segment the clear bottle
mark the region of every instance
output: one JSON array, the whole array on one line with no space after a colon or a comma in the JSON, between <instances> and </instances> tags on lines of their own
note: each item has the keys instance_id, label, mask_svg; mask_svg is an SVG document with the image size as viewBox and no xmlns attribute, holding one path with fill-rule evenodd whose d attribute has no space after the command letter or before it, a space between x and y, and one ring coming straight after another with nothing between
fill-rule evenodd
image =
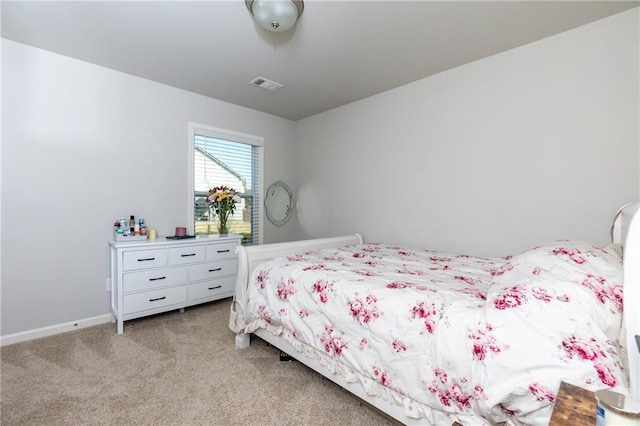
<instances>
[{"instance_id":1,"label":"clear bottle","mask_svg":"<svg viewBox=\"0 0 640 426\"><path fill-rule=\"evenodd\" d=\"M140 229L140 235L146 236L147 234L147 227L144 219L143 218L139 218L138 222Z\"/></svg>"},{"instance_id":2,"label":"clear bottle","mask_svg":"<svg viewBox=\"0 0 640 426\"><path fill-rule=\"evenodd\" d=\"M122 235L124 234L124 230L121 225L121 222L117 220L114 223L114 232L118 235Z\"/></svg>"}]
</instances>

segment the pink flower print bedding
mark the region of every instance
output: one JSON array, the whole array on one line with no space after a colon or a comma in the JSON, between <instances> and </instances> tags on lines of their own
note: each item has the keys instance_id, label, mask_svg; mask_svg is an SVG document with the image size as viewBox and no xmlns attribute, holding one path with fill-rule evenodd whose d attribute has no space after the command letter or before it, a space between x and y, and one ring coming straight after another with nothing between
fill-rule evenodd
<instances>
[{"instance_id":1,"label":"pink flower print bedding","mask_svg":"<svg viewBox=\"0 0 640 426\"><path fill-rule=\"evenodd\" d=\"M562 380L593 390L627 385L616 344L622 325L622 298L623 280L622 261L616 254L584 242L562 241L537 247L510 259L511 269L499 276L489 290L483 317L491 325L496 341L508 346L502 352L489 354L476 365L476 377L485 376L484 384L490 390L484 409L492 411L489 417L499 420L501 411L505 420L514 416L524 424L547 424L556 392Z\"/></svg>"},{"instance_id":2,"label":"pink flower print bedding","mask_svg":"<svg viewBox=\"0 0 640 426\"><path fill-rule=\"evenodd\" d=\"M594 389L616 386L624 377L614 342L621 326L622 268L620 258L586 243L560 242L507 258L487 258L439 253L381 244L365 244L318 251L265 262L254 271L249 290L249 318L245 329L248 333L258 328L290 335L301 347L318 350L332 369L357 379L370 394L382 394L387 390L402 399L409 415L425 417L435 423L444 419L474 424L486 424L517 419L520 423L543 424L548 420L560 381L565 380Z\"/></svg>"}]
</instances>

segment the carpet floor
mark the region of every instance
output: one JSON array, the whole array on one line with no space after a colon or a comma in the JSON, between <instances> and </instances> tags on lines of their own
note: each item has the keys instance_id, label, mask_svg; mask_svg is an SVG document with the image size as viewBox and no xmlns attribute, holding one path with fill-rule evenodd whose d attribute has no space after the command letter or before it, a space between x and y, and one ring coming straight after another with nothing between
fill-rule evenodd
<instances>
[{"instance_id":1,"label":"carpet floor","mask_svg":"<svg viewBox=\"0 0 640 426\"><path fill-rule=\"evenodd\" d=\"M125 333L117 336L115 324L104 324L58 335L1 347L0 423L4 426L19 425L351 425L391 425L396 424L336 385L300 363L280 361L278 350L255 336L249 349L240 350L235 347L234 335L228 328L230 298L185 309L184 314L177 311L125 322Z\"/></svg>"}]
</instances>

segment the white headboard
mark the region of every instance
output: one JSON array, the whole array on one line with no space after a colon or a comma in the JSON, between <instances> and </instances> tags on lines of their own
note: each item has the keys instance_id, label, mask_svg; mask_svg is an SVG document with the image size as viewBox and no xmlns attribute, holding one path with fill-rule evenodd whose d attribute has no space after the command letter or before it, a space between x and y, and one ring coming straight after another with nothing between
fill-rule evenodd
<instances>
[{"instance_id":1,"label":"white headboard","mask_svg":"<svg viewBox=\"0 0 640 426\"><path fill-rule=\"evenodd\" d=\"M612 228L612 236L614 243L623 243L624 275L624 316L626 331L626 345L628 354L630 385L630 395L640 402L640 214L638 210L640 203L636 202L627 204L621 208L615 218Z\"/></svg>"}]
</instances>

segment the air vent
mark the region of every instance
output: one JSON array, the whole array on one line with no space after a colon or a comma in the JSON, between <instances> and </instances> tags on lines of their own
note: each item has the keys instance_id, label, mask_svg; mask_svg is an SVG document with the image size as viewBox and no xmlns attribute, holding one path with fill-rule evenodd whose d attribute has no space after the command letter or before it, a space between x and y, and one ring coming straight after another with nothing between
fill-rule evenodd
<instances>
[{"instance_id":1,"label":"air vent","mask_svg":"<svg viewBox=\"0 0 640 426\"><path fill-rule=\"evenodd\" d=\"M262 77L257 77L248 83L249 84L275 93L276 92L283 87L283 85L267 79Z\"/></svg>"}]
</instances>

